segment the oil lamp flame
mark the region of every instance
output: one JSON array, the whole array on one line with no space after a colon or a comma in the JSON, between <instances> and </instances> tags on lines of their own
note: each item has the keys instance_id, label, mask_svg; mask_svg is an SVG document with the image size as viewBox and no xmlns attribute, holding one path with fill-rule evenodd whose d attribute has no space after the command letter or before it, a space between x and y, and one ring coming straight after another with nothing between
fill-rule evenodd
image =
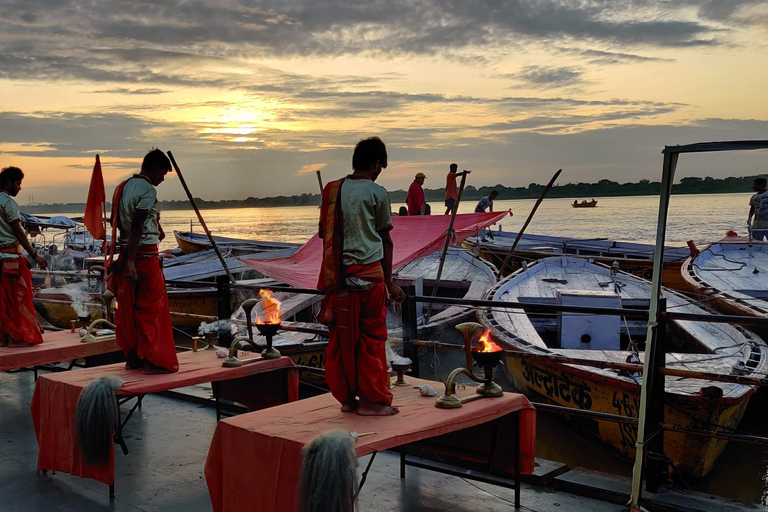
<instances>
[{"instance_id":1,"label":"oil lamp flame","mask_svg":"<svg viewBox=\"0 0 768 512\"><path fill-rule=\"evenodd\" d=\"M273 297L273 291L263 289L259 291L259 295L262 299L263 310L265 318L260 315L257 315L256 324L280 324L281 302L274 298Z\"/></svg>"},{"instance_id":2,"label":"oil lamp flame","mask_svg":"<svg viewBox=\"0 0 768 512\"><path fill-rule=\"evenodd\" d=\"M499 345L490 340L490 330L486 330L483 335L479 339L479 344L476 348L476 352L497 352L503 350Z\"/></svg>"}]
</instances>

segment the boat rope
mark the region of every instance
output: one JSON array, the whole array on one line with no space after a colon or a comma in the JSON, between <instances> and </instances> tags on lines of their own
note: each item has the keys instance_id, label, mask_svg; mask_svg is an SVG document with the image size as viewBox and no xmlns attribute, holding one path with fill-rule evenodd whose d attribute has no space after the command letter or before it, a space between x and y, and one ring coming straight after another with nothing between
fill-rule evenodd
<instances>
[{"instance_id":1,"label":"boat rope","mask_svg":"<svg viewBox=\"0 0 768 512\"><path fill-rule=\"evenodd\" d=\"M438 355L438 348L439 342L435 341L426 341L428 351L432 351L432 360L429 364L430 368L434 370L435 381L440 381L438 374L438 370L440 365L440 361Z\"/></svg>"},{"instance_id":2,"label":"boat rope","mask_svg":"<svg viewBox=\"0 0 768 512\"><path fill-rule=\"evenodd\" d=\"M618 282L616 278L619 268L618 262L614 262L610 270L611 281L614 283L614 292L617 294L620 308L624 309L621 297L621 288L623 285ZM632 338L626 317L622 316L622 320L624 324L629 341L627 350L633 353L637 358L639 353L639 348L637 344Z\"/></svg>"},{"instance_id":3,"label":"boat rope","mask_svg":"<svg viewBox=\"0 0 768 512\"><path fill-rule=\"evenodd\" d=\"M713 258L718 257L723 259L728 262L740 266L736 269L716 268L704 268L700 266L694 261L691 265L702 271L708 271L706 272L715 271L713 272L722 271L727 271L729 272L738 271L742 269L748 265L747 262L742 262L734 260L729 259L723 254L719 254L712 251L710 247L708 247L702 251L701 254L708 251L711 253Z\"/></svg>"}]
</instances>

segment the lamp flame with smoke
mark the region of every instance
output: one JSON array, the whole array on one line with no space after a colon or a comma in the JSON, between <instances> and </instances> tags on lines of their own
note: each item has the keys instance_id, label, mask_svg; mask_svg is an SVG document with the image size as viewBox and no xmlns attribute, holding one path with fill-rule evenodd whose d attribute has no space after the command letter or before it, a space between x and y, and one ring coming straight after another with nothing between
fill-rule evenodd
<instances>
[{"instance_id":1,"label":"lamp flame with smoke","mask_svg":"<svg viewBox=\"0 0 768 512\"><path fill-rule=\"evenodd\" d=\"M259 324L280 324L281 302L273 297L273 292L269 290L263 289L259 291L259 295L262 299L263 310L265 318L263 318L257 314L256 323Z\"/></svg>"},{"instance_id":2,"label":"lamp flame with smoke","mask_svg":"<svg viewBox=\"0 0 768 512\"><path fill-rule=\"evenodd\" d=\"M497 352L503 350L499 345L490 340L491 331L487 329L479 339L479 344L475 348L475 352Z\"/></svg>"}]
</instances>

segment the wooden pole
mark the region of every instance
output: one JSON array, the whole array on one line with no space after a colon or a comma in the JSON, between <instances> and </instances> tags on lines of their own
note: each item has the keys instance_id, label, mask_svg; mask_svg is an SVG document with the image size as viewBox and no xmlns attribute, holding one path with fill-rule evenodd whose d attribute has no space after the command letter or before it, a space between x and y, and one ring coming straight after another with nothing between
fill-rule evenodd
<instances>
[{"instance_id":1,"label":"wooden pole","mask_svg":"<svg viewBox=\"0 0 768 512\"><path fill-rule=\"evenodd\" d=\"M322 179L320 170L317 170L316 173L319 185L321 196L324 189Z\"/></svg>"},{"instance_id":2,"label":"wooden pole","mask_svg":"<svg viewBox=\"0 0 768 512\"><path fill-rule=\"evenodd\" d=\"M504 271L508 264L520 239L533 217L539 206L549 191L552 187L562 171L560 168L554 175L543 191L541 195L534 205L529 215L524 224L518 233L499 271L499 275L503 276Z\"/></svg>"},{"instance_id":3,"label":"wooden pole","mask_svg":"<svg viewBox=\"0 0 768 512\"><path fill-rule=\"evenodd\" d=\"M185 181L179 167L170 150L167 154L176 172L190 202L196 214L198 219L206 234L231 283L235 283L236 282L230 271L228 266L220 251L203 218Z\"/></svg>"},{"instance_id":4,"label":"wooden pole","mask_svg":"<svg viewBox=\"0 0 768 512\"><path fill-rule=\"evenodd\" d=\"M466 181L467 171L463 171L457 198L451 213L451 217L448 229L446 235L445 242L440 261L436 280L432 291L432 295L434 298L437 294L448 249L451 243L454 232L453 228L458 209L462 196ZM424 324L428 324L431 315L432 307L432 303L430 303L424 316L425 319Z\"/></svg>"}]
</instances>

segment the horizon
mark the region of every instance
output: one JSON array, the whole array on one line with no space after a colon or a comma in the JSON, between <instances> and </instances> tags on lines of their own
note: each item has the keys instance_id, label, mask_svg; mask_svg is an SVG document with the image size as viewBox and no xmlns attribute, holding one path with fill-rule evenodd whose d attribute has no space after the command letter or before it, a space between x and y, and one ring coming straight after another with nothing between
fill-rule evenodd
<instances>
[{"instance_id":1,"label":"horizon","mask_svg":"<svg viewBox=\"0 0 768 512\"><path fill-rule=\"evenodd\" d=\"M660 179L662 146L714 140L768 139L768 103L764 100L768 69L762 65L768 45L768 1L736 0L730 2L645 0L634 2L549 0L494 2L487 0L464 2L395 0L386 4L363 5L349 1L229 2L168 0L150 4L75 0L49 5L10 0L0 14L0 167L19 165L27 174L21 196L34 195L37 202L85 202L95 155L100 153L108 197L118 182L137 171L143 156L152 147L173 151L193 194L213 201L231 198L288 196L317 192L316 170L321 170L324 183L349 173L354 143L376 134L387 144L390 164L379 180L387 189L406 189L416 171L427 173L427 187L441 188L451 162L473 171L468 183L478 188L495 184L517 187L544 180L563 167L562 182ZM678 178L709 175L717 178L768 173L768 151L687 157L678 168ZM184 193L173 172L158 194L164 200L183 200Z\"/></svg>"}]
</instances>

